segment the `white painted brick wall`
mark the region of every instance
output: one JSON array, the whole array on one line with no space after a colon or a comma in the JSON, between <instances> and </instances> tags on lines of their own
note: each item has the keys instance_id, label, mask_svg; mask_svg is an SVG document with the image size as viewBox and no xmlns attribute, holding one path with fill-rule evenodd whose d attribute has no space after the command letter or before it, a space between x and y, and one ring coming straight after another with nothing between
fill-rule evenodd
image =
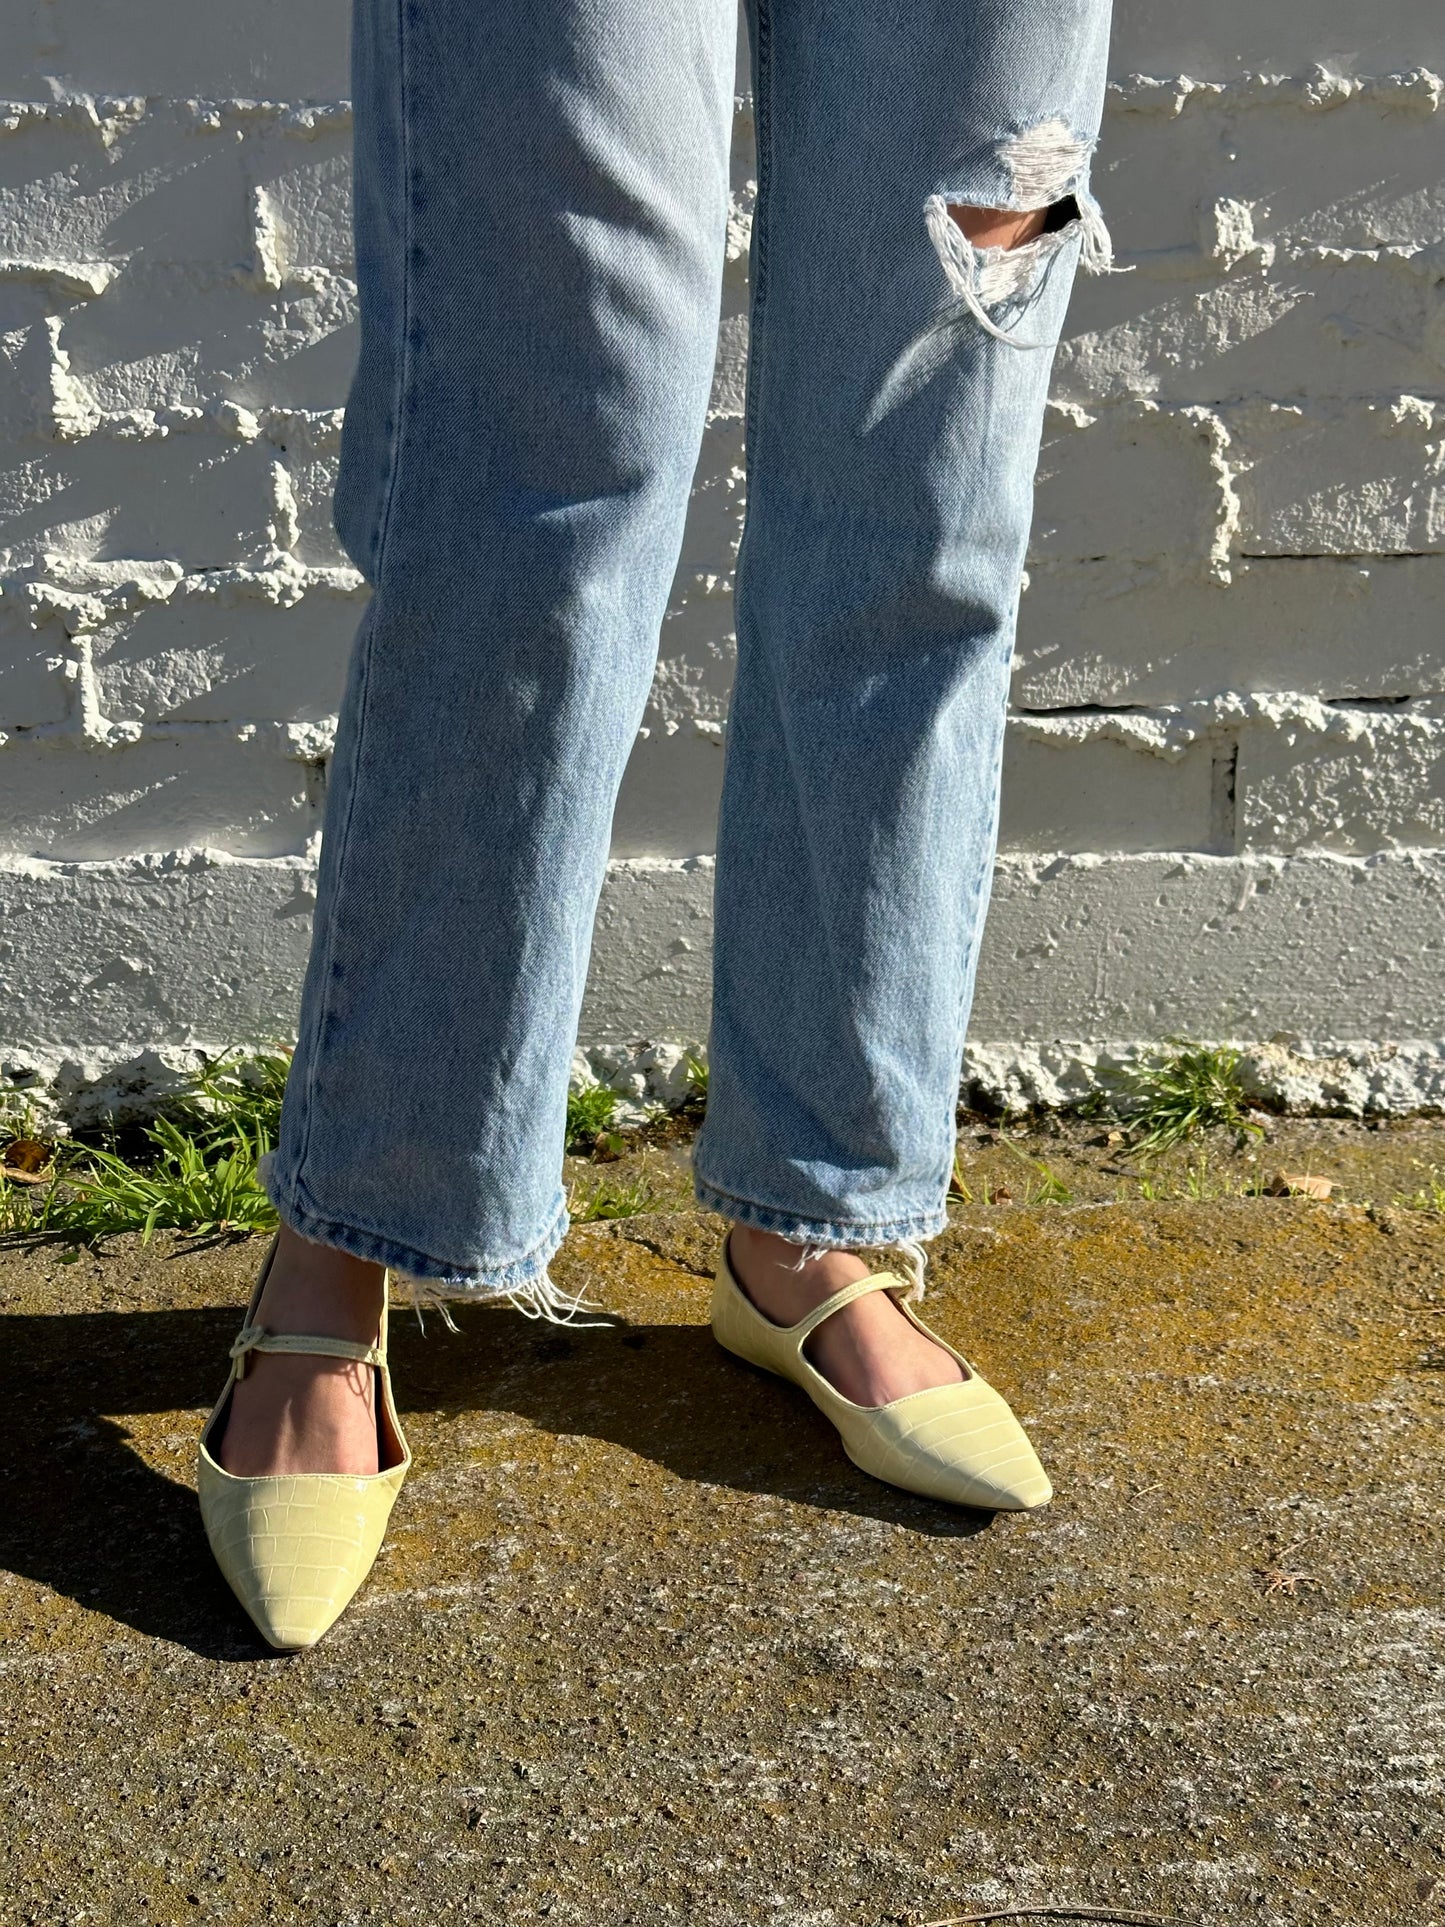
<instances>
[{"instance_id":1,"label":"white painted brick wall","mask_svg":"<svg viewBox=\"0 0 1445 1927\"><path fill-rule=\"evenodd\" d=\"M1308 9L1121 0L1097 185L1128 273L1080 284L1056 370L1020 633L999 871L974 1020L974 1070L1015 1097L1069 1095L1098 1063L1178 1032L1249 1042L1261 1081L1288 1096L1388 1109L1445 1098L1445 86L1445 17L1435 0L1317 0ZM326 749L362 590L329 525L341 408L356 346L347 207L346 0L243 0L223 10L167 0L0 0L6 45L0 132L0 1086L74 1092L120 1065L142 1086L192 1046L290 1033L305 947ZM583 1035L589 1046L705 1034L711 851L732 658L731 571L739 529L751 122L740 100L722 338L711 418L648 717L621 795Z\"/></svg>"}]
</instances>

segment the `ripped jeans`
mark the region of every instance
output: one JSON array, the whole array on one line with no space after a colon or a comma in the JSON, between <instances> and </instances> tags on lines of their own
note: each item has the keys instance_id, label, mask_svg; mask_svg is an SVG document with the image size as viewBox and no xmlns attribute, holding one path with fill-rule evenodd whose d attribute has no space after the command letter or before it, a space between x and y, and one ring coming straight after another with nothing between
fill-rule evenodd
<instances>
[{"instance_id":1,"label":"ripped jeans","mask_svg":"<svg viewBox=\"0 0 1445 1927\"><path fill-rule=\"evenodd\" d=\"M343 544L374 589L358 629L330 767L314 939L269 1194L293 1229L424 1282L548 1306L547 1265L568 1224L560 1172L569 1073L615 796L648 694L713 381L726 237L736 18L727 0L355 0L353 55L360 356L346 410L334 516ZM695 1156L697 1198L723 1215L819 1247L925 1240L943 1228L964 1035L990 882L1012 642L1047 382L1076 265L1108 266L1108 240L1088 182L1105 81L1108 0L968 0L880 9L873 0L749 0L758 147L746 409L747 512L735 578L737 647L717 852L709 1101ZM950 208L1050 209L1044 232L1013 251L974 248Z\"/></svg>"}]
</instances>

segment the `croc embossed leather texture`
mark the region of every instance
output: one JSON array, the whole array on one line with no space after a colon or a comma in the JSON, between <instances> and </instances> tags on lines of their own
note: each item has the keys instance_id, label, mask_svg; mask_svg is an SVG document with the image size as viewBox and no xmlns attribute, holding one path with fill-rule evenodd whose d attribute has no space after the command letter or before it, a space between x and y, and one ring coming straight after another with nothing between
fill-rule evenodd
<instances>
[{"instance_id":1,"label":"croc embossed leather texture","mask_svg":"<svg viewBox=\"0 0 1445 1927\"><path fill-rule=\"evenodd\" d=\"M1029 1510L1049 1501L1053 1489L1023 1428L1002 1396L957 1352L920 1320L906 1301L914 1286L891 1272L875 1272L837 1291L795 1325L782 1328L763 1315L741 1289L730 1267L725 1240L717 1263L712 1304L712 1329L720 1345L746 1361L799 1384L839 1430L846 1455L864 1471L885 1482L929 1498L991 1510ZM829 1316L866 1293L887 1289L907 1318L960 1364L964 1382L922 1390L877 1407L861 1407L844 1397L813 1366L803 1351L809 1335Z\"/></svg>"},{"instance_id":2,"label":"croc embossed leather texture","mask_svg":"<svg viewBox=\"0 0 1445 1927\"><path fill-rule=\"evenodd\" d=\"M391 1511L412 1459L396 1415L386 1357L387 1315L384 1298L377 1344L370 1346L334 1338L269 1332L253 1322L276 1246L274 1238L261 1268L242 1331L231 1348L231 1372L202 1433L198 1450L198 1497L208 1540L220 1569L265 1640L279 1651L313 1646L343 1612L372 1567L383 1540ZM253 1352L286 1352L341 1357L374 1367L378 1378L378 1434L383 1469L374 1475L300 1474L236 1477L212 1458L209 1443L218 1433L234 1387Z\"/></svg>"}]
</instances>

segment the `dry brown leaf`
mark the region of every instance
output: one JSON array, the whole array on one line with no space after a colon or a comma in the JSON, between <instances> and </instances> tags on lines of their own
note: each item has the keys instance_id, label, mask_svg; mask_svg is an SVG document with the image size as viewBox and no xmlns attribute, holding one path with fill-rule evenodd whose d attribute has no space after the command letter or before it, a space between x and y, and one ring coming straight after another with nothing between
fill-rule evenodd
<instances>
[{"instance_id":1,"label":"dry brown leaf","mask_svg":"<svg viewBox=\"0 0 1445 1927\"><path fill-rule=\"evenodd\" d=\"M11 1182L37 1184L47 1181L54 1148L38 1140L22 1138L11 1140L0 1149L0 1175Z\"/></svg>"},{"instance_id":2,"label":"dry brown leaf","mask_svg":"<svg viewBox=\"0 0 1445 1927\"><path fill-rule=\"evenodd\" d=\"M1265 1189L1269 1196L1303 1196L1328 1201L1336 1188L1333 1181L1312 1174L1290 1173L1279 1171L1273 1173Z\"/></svg>"}]
</instances>

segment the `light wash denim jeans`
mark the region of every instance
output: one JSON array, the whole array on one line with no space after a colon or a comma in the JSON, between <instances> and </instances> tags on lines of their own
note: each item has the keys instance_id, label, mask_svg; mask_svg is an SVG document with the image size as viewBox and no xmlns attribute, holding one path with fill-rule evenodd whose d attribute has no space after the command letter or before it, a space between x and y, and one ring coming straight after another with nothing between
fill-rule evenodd
<instances>
[{"instance_id":1,"label":"light wash denim jeans","mask_svg":"<svg viewBox=\"0 0 1445 1927\"><path fill-rule=\"evenodd\" d=\"M568 1076L616 792L647 696L710 394L722 290L736 19L729 0L356 0L353 45L360 357L346 411L335 517L345 548L374 587L357 635L329 778L314 941L270 1195L295 1230L458 1295L506 1293L540 1311L557 1302L545 1269L568 1224L560 1176ZM963 1041L993 860L1006 689L1047 380L1076 265L1108 266L1108 239L1088 182L1104 87L1109 0L966 0L885 8L873 0L750 0L749 25L759 144L746 425L748 501L737 579L737 649L719 834L709 1104L694 1158L698 1199L721 1214L818 1247L917 1241L943 1227ZM1049 230L1019 251L973 248L948 205L1054 210Z\"/></svg>"}]
</instances>

